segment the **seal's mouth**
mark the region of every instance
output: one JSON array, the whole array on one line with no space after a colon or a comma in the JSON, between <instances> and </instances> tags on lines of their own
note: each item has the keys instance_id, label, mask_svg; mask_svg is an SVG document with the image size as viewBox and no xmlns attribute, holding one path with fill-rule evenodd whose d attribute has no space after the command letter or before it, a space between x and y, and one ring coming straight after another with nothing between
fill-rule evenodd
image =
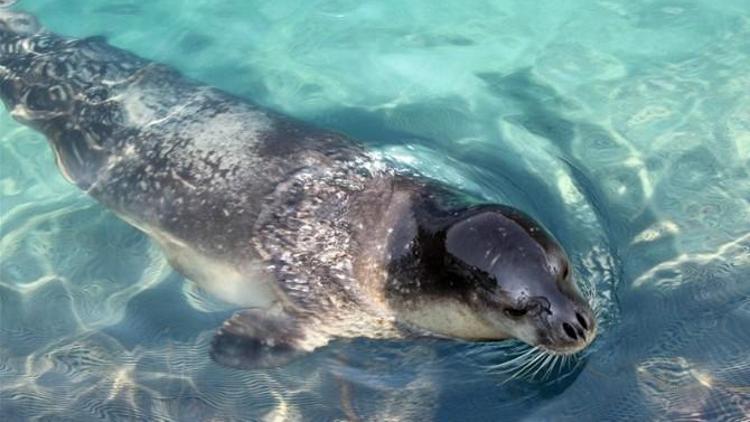
<instances>
[{"instance_id":1,"label":"seal's mouth","mask_svg":"<svg viewBox=\"0 0 750 422\"><path fill-rule=\"evenodd\" d=\"M598 325L595 313L586 302L581 299L567 297L563 300L555 300L556 306L549 306L527 307L527 312L510 311L506 308L502 311L485 309L481 314L485 320L493 329L507 334L505 338L512 337L532 347L543 350L551 355L572 355L580 352L588 347L597 337Z\"/></svg>"},{"instance_id":2,"label":"seal's mouth","mask_svg":"<svg viewBox=\"0 0 750 422\"><path fill-rule=\"evenodd\" d=\"M544 344L537 344L538 347L543 350L547 353L551 355L561 355L566 356L578 354L588 348L590 344L594 341L596 334L595 330L588 339L574 345L566 345Z\"/></svg>"},{"instance_id":3,"label":"seal's mouth","mask_svg":"<svg viewBox=\"0 0 750 422\"><path fill-rule=\"evenodd\" d=\"M523 338L525 334L531 334L531 325L527 325L525 329L520 330L516 339L526 344L524 348L515 348L511 345L510 359L494 366L509 376L504 382L522 378L530 380L538 379L543 380L570 373L571 368L576 368L584 360L587 355L588 346L593 342L596 336L596 326L591 326L590 333L586 338L575 342L564 342L560 343L553 341L548 337L544 337L544 341L528 340Z\"/></svg>"},{"instance_id":4,"label":"seal's mouth","mask_svg":"<svg viewBox=\"0 0 750 422\"><path fill-rule=\"evenodd\" d=\"M533 315L518 316L509 319L508 315L494 312L485 313L488 323L498 330L507 333L506 337L512 337L534 348L540 349L550 355L556 355L567 356L576 354L586 349L595 340L598 330L598 325L594 312L584 305L579 303L579 305L572 307L569 312L543 312Z\"/></svg>"}]
</instances>

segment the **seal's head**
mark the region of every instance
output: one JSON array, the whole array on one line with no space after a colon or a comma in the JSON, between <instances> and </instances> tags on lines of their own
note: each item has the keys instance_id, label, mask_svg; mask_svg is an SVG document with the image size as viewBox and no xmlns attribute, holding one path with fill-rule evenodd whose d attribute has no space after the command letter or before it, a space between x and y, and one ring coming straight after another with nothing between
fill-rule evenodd
<instances>
[{"instance_id":1,"label":"seal's head","mask_svg":"<svg viewBox=\"0 0 750 422\"><path fill-rule=\"evenodd\" d=\"M400 227L412 235L397 234L391 244L391 259L389 267L388 299L401 318L411 325L444 336L474 340L493 340L515 338L554 354L572 354L584 348L596 337L596 323L593 311L577 290L573 280L573 272L566 255L556 241L538 224L525 214L510 207L495 205L482 205L449 212L424 212L414 218L410 228Z\"/></svg>"}]
</instances>

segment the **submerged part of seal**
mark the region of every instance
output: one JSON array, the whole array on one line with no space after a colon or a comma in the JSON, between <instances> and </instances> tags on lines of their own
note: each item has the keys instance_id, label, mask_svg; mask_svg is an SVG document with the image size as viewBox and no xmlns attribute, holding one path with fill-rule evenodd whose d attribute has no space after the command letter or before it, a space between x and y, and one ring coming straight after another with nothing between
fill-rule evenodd
<instances>
[{"instance_id":1,"label":"submerged part of seal","mask_svg":"<svg viewBox=\"0 0 750 422\"><path fill-rule=\"evenodd\" d=\"M468 340L495 340L515 338L555 353L573 353L587 346L595 336L596 324L591 309L576 290L568 260L557 242L535 221L512 207L488 204L417 175L400 173L347 137L306 124L186 78L174 70L111 46L102 38L72 39L41 30L32 16L17 12L0 11L0 96L15 119L45 134L65 177L160 244L175 269L224 300L249 309L237 313L217 332L211 354L220 364L248 368L278 365L339 337L393 338L408 335L429 335Z\"/></svg>"}]
</instances>

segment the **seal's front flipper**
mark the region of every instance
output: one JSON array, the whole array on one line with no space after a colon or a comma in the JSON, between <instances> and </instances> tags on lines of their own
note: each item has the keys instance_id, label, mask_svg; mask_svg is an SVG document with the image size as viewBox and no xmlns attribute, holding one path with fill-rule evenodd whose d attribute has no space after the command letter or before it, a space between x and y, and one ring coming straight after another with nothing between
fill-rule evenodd
<instances>
[{"instance_id":1,"label":"seal's front flipper","mask_svg":"<svg viewBox=\"0 0 750 422\"><path fill-rule=\"evenodd\" d=\"M295 320L284 314L270 314L266 312L257 310L245 310L236 313L227 321L213 338L210 355L215 361L225 366L241 369L267 368L281 366L303 355L307 352L297 346L303 337Z\"/></svg>"}]
</instances>

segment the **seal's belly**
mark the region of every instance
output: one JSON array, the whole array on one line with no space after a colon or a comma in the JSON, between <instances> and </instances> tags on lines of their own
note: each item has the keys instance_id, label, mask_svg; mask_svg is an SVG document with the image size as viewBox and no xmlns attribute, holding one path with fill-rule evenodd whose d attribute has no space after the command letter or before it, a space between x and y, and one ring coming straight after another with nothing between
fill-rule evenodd
<instances>
[{"instance_id":1,"label":"seal's belly","mask_svg":"<svg viewBox=\"0 0 750 422\"><path fill-rule=\"evenodd\" d=\"M239 265L234 264L220 259L204 255L187 245L162 240L152 236L160 244L173 268L177 270L212 295L228 303L242 307L255 308L269 308L278 301L269 275L264 272L262 262L257 260Z\"/></svg>"},{"instance_id":2,"label":"seal's belly","mask_svg":"<svg viewBox=\"0 0 750 422\"><path fill-rule=\"evenodd\" d=\"M162 230L145 226L130 218L120 215L125 221L149 235L163 250L171 266L210 294L219 299L233 305L252 308L269 308L280 300L273 283L273 276L265 272L265 266L261 260L255 259L248 259L244 262L236 263L232 259L208 255L199 251L188 242L181 240Z\"/></svg>"}]
</instances>

